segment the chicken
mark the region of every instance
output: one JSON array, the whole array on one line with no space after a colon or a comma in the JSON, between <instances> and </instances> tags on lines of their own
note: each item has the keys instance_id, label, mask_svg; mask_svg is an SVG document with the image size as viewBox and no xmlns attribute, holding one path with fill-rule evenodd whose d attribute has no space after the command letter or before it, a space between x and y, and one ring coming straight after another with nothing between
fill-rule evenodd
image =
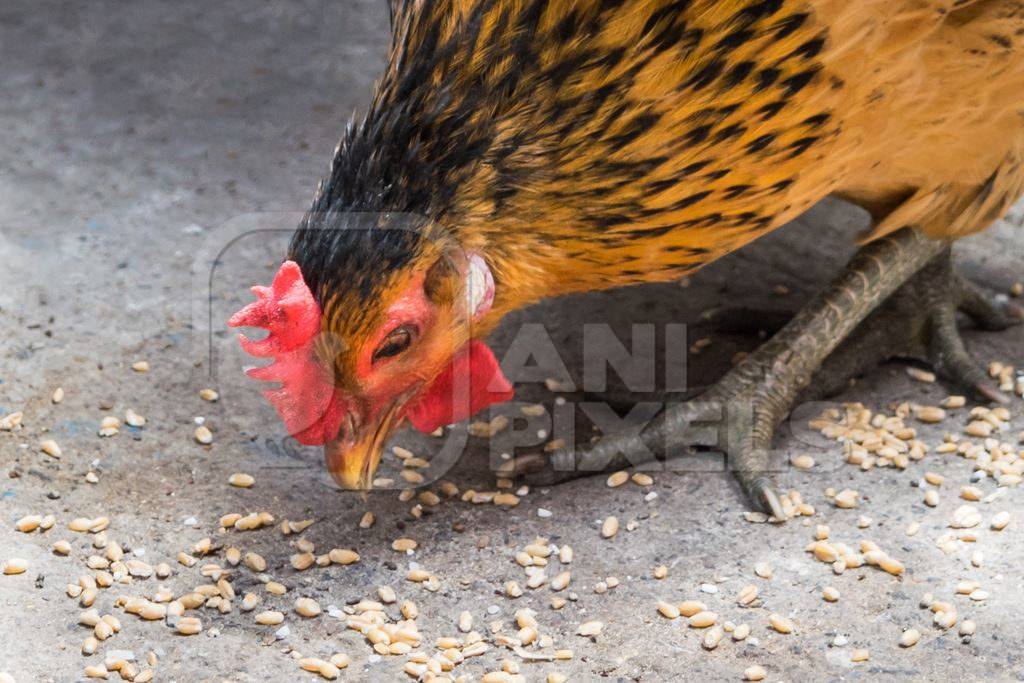
<instances>
[{"instance_id":1,"label":"chicken","mask_svg":"<svg viewBox=\"0 0 1024 683\"><path fill-rule=\"evenodd\" d=\"M1024 192L1024 1L1009 0L392 0L392 37L387 67L364 118L350 124L272 288L229 322L270 328L267 340L242 342L250 352L277 360L253 375L282 384L268 393L290 432L303 443L324 445L327 465L340 485L367 488L387 438L403 422L428 432L513 395L484 339L506 313L550 296L680 278L778 228L830 194L845 198L869 210L874 225L847 271L772 339L727 375L708 395L718 401L744 400L751 414L722 426L726 448L743 488L760 506L778 512L765 455L772 431L825 358L858 332L863 319L909 303L921 323L910 331L943 373L989 392L950 321L961 305L994 328L1006 317L950 271L948 242L988 226ZM662 444L689 419L686 405L665 412L638 437L609 437L592 450L560 454L553 461L571 472L596 453L613 466L640 449L664 458Z\"/></svg>"}]
</instances>

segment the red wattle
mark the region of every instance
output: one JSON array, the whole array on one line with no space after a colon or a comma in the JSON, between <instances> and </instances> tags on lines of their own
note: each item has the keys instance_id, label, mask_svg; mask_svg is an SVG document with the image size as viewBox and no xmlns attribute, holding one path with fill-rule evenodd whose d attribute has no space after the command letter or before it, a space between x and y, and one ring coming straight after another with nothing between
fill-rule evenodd
<instances>
[{"instance_id":1,"label":"red wattle","mask_svg":"<svg viewBox=\"0 0 1024 683\"><path fill-rule=\"evenodd\" d=\"M504 375L491 349L485 343L472 339L453 358L448 366L419 397L418 396L407 410L406 416L414 428L425 433L433 432L440 427L466 419L490 405L510 400L514 394L512 385Z\"/></svg>"},{"instance_id":2,"label":"red wattle","mask_svg":"<svg viewBox=\"0 0 1024 683\"><path fill-rule=\"evenodd\" d=\"M349 406L339 395L329 374L315 357L312 339L308 344L293 351L278 353L272 365L251 369L246 374L256 379L280 382L280 388L264 390L263 395L274 407L289 433L301 444L310 446L323 445L336 437Z\"/></svg>"}]
</instances>

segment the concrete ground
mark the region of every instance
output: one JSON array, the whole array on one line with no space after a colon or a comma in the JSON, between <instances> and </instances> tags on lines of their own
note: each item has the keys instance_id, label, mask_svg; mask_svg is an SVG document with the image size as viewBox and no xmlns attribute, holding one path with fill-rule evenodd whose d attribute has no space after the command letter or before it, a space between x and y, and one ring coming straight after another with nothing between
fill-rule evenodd
<instances>
[{"instance_id":1,"label":"concrete ground","mask_svg":"<svg viewBox=\"0 0 1024 683\"><path fill-rule=\"evenodd\" d=\"M780 525L750 524L737 487L705 457L682 472L653 472L654 485L608 488L602 477L528 492L513 510L447 499L417 520L393 488L362 496L336 492L322 472L318 451L292 448L254 384L241 375L242 358L221 322L248 297L248 285L268 281L297 213L304 209L351 111L364 103L382 63L387 20L382 0L267 2L68 2L8 0L0 9L0 257L0 415L23 411L21 428L0 433L0 562L23 557L27 572L0 578L0 669L19 681L74 681L113 650L159 654L155 681L316 681L294 658L345 653L352 659L343 679L400 681L406 656L376 656L364 638L331 614L388 585L419 606L423 651L433 653L437 637L458 634L457 616L466 609L491 649L453 671L477 680L508 658L533 682L556 670L575 680L739 680L747 666L762 665L770 680L1024 680L1024 625L1019 606L1024 548L1017 487L981 503L976 541L937 547L973 469L970 460L933 453L906 469L862 470L842 463L842 446L809 434L804 414L778 442L777 463L807 452L819 463L809 473L785 468L778 480L815 507L815 515ZM691 340L705 336L700 313L730 303L785 310L802 302L848 259L865 217L848 207L828 201L795 224L695 275L689 287L653 286L549 302L508 319L494 339L500 352L526 323L542 323L578 379L582 324L606 322L625 334L629 323L694 323ZM118 595L151 597L161 583L177 596L209 580L174 559L204 537L265 556L268 576L290 588L284 597L267 594L255 572L240 566L231 577L237 593L253 591L286 614L287 634L255 623L252 613L202 610L203 634L184 638L160 622L144 622L113 607ZM124 628L89 658L79 652L88 630L77 624L80 608L64 587L86 573L92 536L67 530L73 517L110 517L107 536L147 563L169 562L174 574L101 589L94 607L118 615ZM1020 212L958 247L958 259L968 275L1003 292L1024 275L1024 218ZM548 585L514 599L504 596L505 581L527 579L513 555L537 537L574 548L570 601L554 611ZM295 538L273 530L217 532L222 514L268 511L279 520L316 519L303 534L321 554L332 548L358 549L359 563L297 572L288 564ZM889 412L900 401L936 404L950 389L914 381L894 362L875 370L837 398ZM828 524L838 542L872 540L907 567L901 578L867 566L838 575L804 551L816 524ZM699 598L724 621L750 624L750 638L703 650L700 632L658 615L655 604ZM574 651L569 661L531 662L499 644L520 608L531 608L551 645L530 652ZM724 372L735 352L755 347L756 336L716 335L712 346L690 357L690 384L705 385ZM979 359L1024 365L1024 328L997 334L968 331L965 338ZM493 491L486 440L475 438L450 478L462 490ZM937 627L919 602L929 591L978 624L973 640ZM101 439L99 421L132 408L147 424ZM964 409L939 425L914 425L932 447L967 423ZM946 475L938 507L926 507L918 483L926 470ZM826 488L859 490L860 510L837 510L824 495ZM29 514L56 516L52 530L22 535L14 522ZM325 612L305 620L290 610L297 596L315 597ZM1023 423L1019 398L1000 437L1015 445ZM953 592L959 580L975 580L991 596L979 602ZM553 404L553 395L539 382L520 387L520 398ZM434 573L436 592L404 579L414 565ZM439 448L431 439L403 435L398 439L423 456ZM796 631L786 636L768 629L771 612L792 618ZM214 444L200 447L192 437L199 415L214 432ZM624 527L614 539L601 539L599 521L614 514ZM404 535L420 542L412 557L391 550L391 541ZM908 626L922 631L918 645L902 650L896 643ZM1003 509L1015 517L1003 532L990 531L989 519ZM760 589L753 606L737 606L736 595L749 583ZM252 490L227 486L233 471L256 476ZM580 623L595 619L606 625L595 638L576 635ZM38 452L44 438L61 444L59 460ZM217 404L201 401L197 391L214 385L222 396ZM773 565L772 580L754 576L757 561ZM60 538L73 545L69 558L50 551ZM820 598L826 585L840 590L836 604ZM357 527L366 509L377 517L371 529ZM602 594L594 590L610 576L620 583ZM857 648L869 649L868 662L850 662ZM988 479L977 484L986 497L997 489ZM968 562L975 550L985 554L980 568ZM657 565L669 567L666 579L651 577ZM149 361L147 374L131 370L138 360ZM50 402L57 386L65 390L63 403ZM552 557L548 577L563 571ZM226 563L220 549L206 562ZM393 457L381 476L397 472Z\"/></svg>"}]
</instances>

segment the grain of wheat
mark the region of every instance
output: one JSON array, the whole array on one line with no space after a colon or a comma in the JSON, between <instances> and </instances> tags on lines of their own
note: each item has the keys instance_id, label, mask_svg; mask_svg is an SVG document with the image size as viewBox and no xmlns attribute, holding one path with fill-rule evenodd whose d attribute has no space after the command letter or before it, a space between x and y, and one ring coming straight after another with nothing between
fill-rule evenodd
<instances>
[{"instance_id":1,"label":"grain of wheat","mask_svg":"<svg viewBox=\"0 0 1024 683\"><path fill-rule=\"evenodd\" d=\"M177 622L175 627L178 633L182 635L194 635L200 633L202 630L202 625L200 619L195 617L180 617Z\"/></svg>"},{"instance_id":2,"label":"grain of wheat","mask_svg":"<svg viewBox=\"0 0 1024 683\"><path fill-rule=\"evenodd\" d=\"M703 610L689 617L688 623L690 627L697 628L707 628L717 623L718 617L717 613L707 610Z\"/></svg>"},{"instance_id":3,"label":"grain of wheat","mask_svg":"<svg viewBox=\"0 0 1024 683\"><path fill-rule=\"evenodd\" d=\"M415 550L418 546L418 544L415 540L407 538L397 538L392 543L392 549L401 552L406 552Z\"/></svg>"},{"instance_id":4,"label":"grain of wheat","mask_svg":"<svg viewBox=\"0 0 1024 683\"><path fill-rule=\"evenodd\" d=\"M16 558L11 558L4 562L2 567L4 575L16 575L24 573L28 568L29 564L26 559L14 557Z\"/></svg>"},{"instance_id":5,"label":"grain of wheat","mask_svg":"<svg viewBox=\"0 0 1024 683\"><path fill-rule=\"evenodd\" d=\"M229 485L239 488L251 488L255 483L255 478L251 475L244 473L233 473L228 480Z\"/></svg>"},{"instance_id":6,"label":"grain of wheat","mask_svg":"<svg viewBox=\"0 0 1024 683\"><path fill-rule=\"evenodd\" d=\"M47 455L56 458L60 458L62 455L62 450L56 441L52 439L45 439L40 444L40 450Z\"/></svg>"},{"instance_id":7,"label":"grain of wheat","mask_svg":"<svg viewBox=\"0 0 1024 683\"><path fill-rule=\"evenodd\" d=\"M702 638L702 647L708 650L714 650L720 643L724 634L724 630L719 626L715 626L705 631Z\"/></svg>"},{"instance_id":8,"label":"grain of wheat","mask_svg":"<svg viewBox=\"0 0 1024 683\"><path fill-rule=\"evenodd\" d=\"M620 470L612 474L607 479L605 484L609 487L614 488L624 485L629 479L629 473L624 470Z\"/></svg>"},{"instance_id":9,"label":"grain of wheat","mask_svg":"<svg viewBox=\"0 0 1024 683\"><path fill-rule=\"evenodd\" d=\"M899 645L903 648L910 648L917 644L920 638L920 633L917 629L911 628L907 628L901 635L899 639Z\"/></svg>"},{"instance_id":10,"label":"grain of wheat","mask_svg":"<svg viewBox=\"0 0 1024 683\"><path fill-rule=\"evenodd\" d=\"M833 502L838 508L845 509L849 509L856 508L858 504L857 500L859 495L858 491L847 489L836 494Z\"/></svg>"},{"instance_id":11,"label":"grain of wheat","mask_svg":"<svg viewBox=\"0 0 1024 683\"><path fill-rule=\"evenodd\" d=\"M791 634L795 629L795 625L790 618L774 613L769 616L769 625L778 632L784 634Z\"/></svg>"},{"instance_id":12,"label":"grain of wheat","mask_svg":"<svg viewBox=\"0 0 1024 683\"><path fill-rule=\"evenodd\" d=\"M256 623L262 625L280 625L284 620L284 615L282 612L274 610L268 610L258 613L255 617Z\"/></svg>"},{"instance_id":13,"label":"grain of wheat","mask_svg":"<svg viewBox=\"0 0 1024 683\"><path fill-rule=\"evenodd\" d=\"M767 675L766 669L759 665L752 665L744 670L744 680L749 681L762 681Z\"/></svg>"},{"instance_id":14,"label":"grain of wheat","mask_svg":"<svg viewBox=\"0 0 1024 683\"><path fill-rule=\"evenodd\" d=\"M608 539L613 538L618 533L619 527L619 522L616 516L608 516L603 522L601 528L601 537Z\"/></svg>"},{"instance_id":15,"label":"grain of wheat","mask_svg":"<svg viewBox=\"0 0 1024 683\"><path fill-rule=\"evenodd\" d=\"M1010 521L1010 514L1006 511L1001 511L993 516L990 523L991 529L998 531L1005 529L1008 525Z\"/></svg>"},{"instance_id":16,"label":"grain of wheat","mask_svg":"<svg viewBox=\"0 0 1024 683\"><path fill-rule=\"evenodd\" d=\"M321 609L319 604L313 598L301 597L294 602L294 610L303 617L310 618L318 616L321 614Z\"/></svg>"}]
</instances>

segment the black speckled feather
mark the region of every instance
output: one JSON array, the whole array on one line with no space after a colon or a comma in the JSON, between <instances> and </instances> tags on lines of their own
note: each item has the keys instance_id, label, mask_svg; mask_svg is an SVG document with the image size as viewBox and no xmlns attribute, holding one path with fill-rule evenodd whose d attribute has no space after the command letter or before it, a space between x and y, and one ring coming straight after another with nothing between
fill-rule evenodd
<instances>
[{"instance_id":1,"label":"black speckled feather","mask_svg":"<svg viewBox=\"0 0 1024 683\"><path fill-rule=\"evenodd\" d=\"M867 206L878 218L878 234L914 223L936 235L979 230L1021 194L1024 106L1010 94L1024 87L1024 3L1017 0L861 0L459 0L392 0L393 33L388 65L365 116L349 125L336 153L332 167L290 249L320 298L368 305L397 271L417 263L427 244L445 230L462 246L484 252L498 280L498 313L553 294L676 278L782 225L828 194L840 194ZM352 230L351 210L419 215L415 230ZM964 95L983 88L981 109Z\"/></svg>"}]
</instances>

